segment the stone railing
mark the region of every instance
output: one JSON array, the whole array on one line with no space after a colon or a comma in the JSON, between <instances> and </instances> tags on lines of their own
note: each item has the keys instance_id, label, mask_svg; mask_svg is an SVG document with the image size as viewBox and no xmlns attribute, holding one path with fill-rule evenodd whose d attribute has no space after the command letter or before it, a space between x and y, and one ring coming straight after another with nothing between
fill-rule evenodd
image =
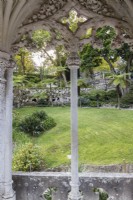
<instances>
[{"instance_id":1,"label":"stone railing","mask_svg":"<svg viewBox=\"0 0 133 200\"><path fill-rule=\"evenodd\" d=\"M70 178L70 174L68 173L55 173L51 172L47 173L45 172L27 173L23 173L19 172L21 173L15 173L13 176L14 184L14 188L16 192L16 200L44 200L43 195L45 191L49 188L53 188L57 189L53 192L52 196L52 200L67 200L67 196L71 189L69 184ZM132 188L133 184L133 173L129 174L125 173L83 173L79 175L80 179L80 189L83 193L84 197L84 200L99 200L99 195L98 193L94 193L94 188L99 188L107 193L109 196L108 200L132 200L133 198L133 192Z\"/></svg>"}]
</instances>

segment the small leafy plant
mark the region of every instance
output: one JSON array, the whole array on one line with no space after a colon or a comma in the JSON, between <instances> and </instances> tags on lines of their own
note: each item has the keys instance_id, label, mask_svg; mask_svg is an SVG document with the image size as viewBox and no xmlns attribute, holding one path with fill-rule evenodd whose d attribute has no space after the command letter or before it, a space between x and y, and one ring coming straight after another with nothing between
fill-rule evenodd
<instances>
[{"instance_id":1,"label":"small leafy plant","mask_svg":"<svg viewBox=\"0 0 133 200\"><path fill-rule=\"evenodd\" d=\"M52 200L52 195L54 191L55 193L56 189L57 188L53 188L51 187L49 188L45 191L44 192L42 196L44 199L45 200Z\"/></svg>"},{"instance_id":2,"label":"small leafy plant","mask_svg":"<svg viewBox=\"0 0 133 200\"><path fill-rule=\"evenodd\" d=\"M15 153L14 151L13 162L13 170L16 171L26 171L24 172L31 171L39 171L44 165L44 161L42 156L41 151L39 147L31 143L26 143L28 144L23 145L16 149Z\"/></svg>"},{"instance_id":3,"label":"small leafy plant","mask_svg":"<svg viewBox=\"0 0 133 200\"><path fill-rule=\"evenodd\" d=\"M109 196L107 192L102 188L94 188L94 190L92 190L96 193L99 193L99 200L108 200Z\"/></svg>"}]
</instances>

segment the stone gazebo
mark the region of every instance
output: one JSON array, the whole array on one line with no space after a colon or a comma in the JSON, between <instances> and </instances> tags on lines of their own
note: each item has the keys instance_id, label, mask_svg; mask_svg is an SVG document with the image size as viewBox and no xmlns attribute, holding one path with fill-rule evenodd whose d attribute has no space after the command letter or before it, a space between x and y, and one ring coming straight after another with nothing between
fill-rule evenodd
<instances>
[{"instance_id":1,"label":"stone gazebo","mask_svg":"<svg viewBox=\"0 0 133 200\"><path fill-rule=\"evenodd\" d=\"M12 61L12 56L17 49L22 46L27 44L22 41L22 35L30 35L34 30L43 29L50 31L52 35L52 45L56 45L57 41L55 39L55 32L58 31L62 34L62 38L57 42L64 45L70 51L70 55L68 59L68 63L71 73L71 121L72 139L71 143L72 149L72 161L71 191L67 199L75 200L79 200L83 198L79 191L78 162L78 133L77 110L77 72L80 62L77 52L82 45L88 42L95 44L94 36L97 28L104 25L110 25L116 28L119 34L117 46L122 39L132 44L133 30L133 0L0 0L0 200L8 199L15 200L15 193L12 188L12 173L11 169L12 163L12 113L13 87L13 69L14 65ZM71 32L68 24L63 24L61 19L69 17L69 12L74 9L78 14L78 16L83 16L85 19L83 23L79 23L76 32ZM80 39L86 33L89 28L92 28L92 37L88 39Z\"/></svg>"}]
</instances>

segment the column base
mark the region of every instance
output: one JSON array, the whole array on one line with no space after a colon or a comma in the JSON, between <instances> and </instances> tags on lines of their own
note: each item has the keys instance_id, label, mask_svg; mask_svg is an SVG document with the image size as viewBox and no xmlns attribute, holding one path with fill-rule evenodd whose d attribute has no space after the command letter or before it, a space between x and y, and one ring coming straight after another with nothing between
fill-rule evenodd
<instances>
[{"instance_id":1,"label":"column base","mask_svg":"<svg viewBox=\"0 0 133 200\"><path fill-rule=\"evenodd\" d=\"M68 196L68 200L83 200L83 196L81 192L79 192L79 194L75 196L75 195L70 192Z\"/></svg>"},{"instance_id":2,"label":"column base","mask_svg":"<svg viewBox=\"0 0 133 200\"><path fill-rule=\"evenodd\" d=\"M12 194L5 196L2 197L2 200L16 200L16 193L14 191L13 194Z\"/></svg>"}]
</instances>

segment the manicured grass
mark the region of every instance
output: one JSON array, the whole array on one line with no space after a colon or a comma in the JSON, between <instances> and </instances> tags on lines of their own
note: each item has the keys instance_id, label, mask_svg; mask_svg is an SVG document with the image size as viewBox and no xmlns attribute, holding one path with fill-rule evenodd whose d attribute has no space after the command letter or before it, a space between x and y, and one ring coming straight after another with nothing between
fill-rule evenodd
<instances>
[{"instance_id":1,"label":"manicured grass","mask_svg":"<svg viewBox=\"0 0 133 200\"><path fill-rule=\"evenodd\" d=\"M122 163L125 158L126 162L133 163L133 111L127 110L101 109L79 108L79 156L80 164L94 164L98 165L103 164L107 164ZM32 139L22 134L19 138L19 133L15 133L15 138L20 144L21 136L22 138L22 143L26 141L32 140L36 144L38 144L41 148L47 167L54 167L69 164L70 160L66 156L71 154L70 152L70 108L66 107L52 107L44 108L34 107L28 108L17 109L20 118L32 113L37 110L44 110L47 114L55 119L57 126L52 129L39 137Z\"/></svg>"}]
</instances>

